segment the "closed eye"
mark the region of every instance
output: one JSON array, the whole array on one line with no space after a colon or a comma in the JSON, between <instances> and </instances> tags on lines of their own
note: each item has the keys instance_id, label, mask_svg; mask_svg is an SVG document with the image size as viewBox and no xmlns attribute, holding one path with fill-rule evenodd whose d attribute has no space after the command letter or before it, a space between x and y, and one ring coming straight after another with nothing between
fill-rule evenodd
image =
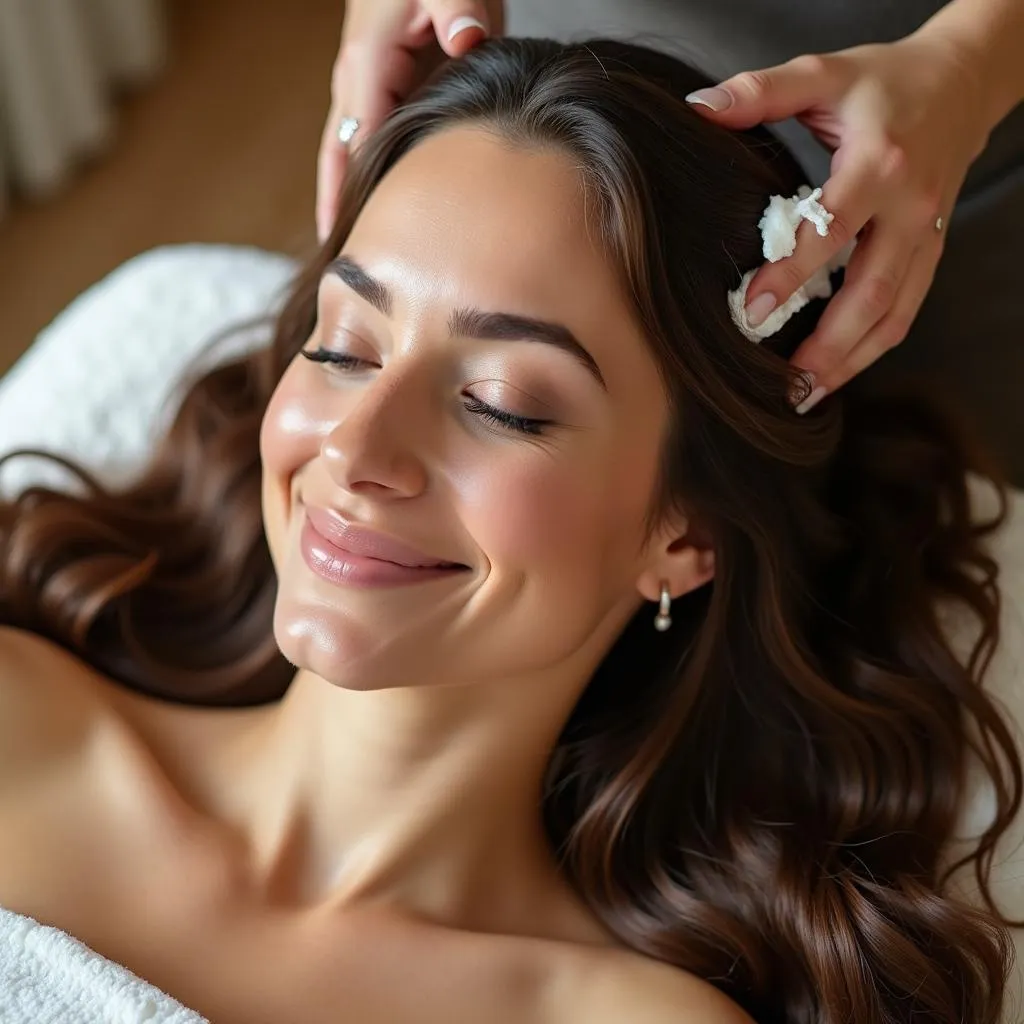
<instances>
[{"instance_id":1,"label":"closed eye","mask_svg":"<svg viewBox=\"0 0 1024 1024\"><path fill-rule=\"evenodd\" d=\"M367 361L347 353L342 353L327 349L321 346L313 350L300 350L301 355L312 362L333 364L345 370L351 370L367 364Z\"/></svg>"},{"instance_id":2,"label":"closed eye","mask_svg":"<svg viewBox=\"0 0 1024 1024\"><path fill-rule=\"evenodd\" d=\"M542 434L545 427L550 425L551 421L542 419L525 417L490 405L471 395L465 395L464 407L470 412L491 424L514 432L536 436ZM342 371L352 371L367 365L368 361L347 353L336 352L321 346L312 350L300 350L301 355L311 362L338 366Z\"/></svg>"},{"instance_id":3,"label":"closed eye","mask_svg":"<svg viewBox=\"0 0 1024 1024\"><path fill-rule=\"evenodd\" d=\"M525 417L491 406L468 394L465 398L465 409L490 423L516 432L533 435L539 435L543 433L543 428L550 425L551 421Z\"/></svg>"}]
</instances>

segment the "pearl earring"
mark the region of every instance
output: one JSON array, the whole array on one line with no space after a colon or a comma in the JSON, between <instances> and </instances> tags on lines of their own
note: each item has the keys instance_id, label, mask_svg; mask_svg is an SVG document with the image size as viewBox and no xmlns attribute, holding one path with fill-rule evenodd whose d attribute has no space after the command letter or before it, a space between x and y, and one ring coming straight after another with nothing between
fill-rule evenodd
<instances>
[{"instance_id":1,"label":"pearl earring","mask_svg":"<svg viewBox=\"0 0 1024 1024\"><path fill-rule=\"evenodd\" d=\"M662 581L660 592L659 609L654 621L654 628L660 632L663 632L669 629L672 623L670 615L671 601L671 597L668 586L667 581Z\"/></svg>"}]
</instances>

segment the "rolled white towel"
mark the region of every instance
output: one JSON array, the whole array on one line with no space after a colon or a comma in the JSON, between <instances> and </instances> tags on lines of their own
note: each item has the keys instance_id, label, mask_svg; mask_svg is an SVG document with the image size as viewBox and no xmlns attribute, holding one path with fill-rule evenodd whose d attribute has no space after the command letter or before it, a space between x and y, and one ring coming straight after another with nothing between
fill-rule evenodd
<instances>
[{"instance_id":1,"label":"rolled white towel","mask_svg":"<svg viewBox=\"0 0 1024 1024\"><path fill-rule=\"evenodd\" d=\"M208 1020L122 966L105 958L63 931L40 923L29 917L0 908L0 1024L183 1024L211 1024Z\"/></svg>"}]
</instances>

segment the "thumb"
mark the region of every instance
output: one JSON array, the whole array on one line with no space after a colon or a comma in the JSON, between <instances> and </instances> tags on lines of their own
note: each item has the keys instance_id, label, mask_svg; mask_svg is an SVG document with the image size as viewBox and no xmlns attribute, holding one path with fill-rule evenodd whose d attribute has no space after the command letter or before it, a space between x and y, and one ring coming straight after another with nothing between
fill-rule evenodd
<instances>
[{"instance_id":1,"label":"thumb","mask_svg":"<svg viewBox=\"0 0 1024 1024\"><path fill-rule=\"evenodd\" d=\"M837 90L836 76L826 58L819 56L803 56L770 68L740 73L711 88L700 89L686 96L685 100L705 117L727 127L743 130L762 123L781 121L827 102L831 99Z\"/></svg>"},{"instance_id":2,"label":"thumb","mask_svg":"<svg viewBox=\"0 0 1024 1024\"><path fill-rule=\"evenodd\" d=\"M461 56L491 33L485 3L474 0L421 0L421 6L430 16L439 44L446 54L453 57Z\"/></svg>"}]
</instances>

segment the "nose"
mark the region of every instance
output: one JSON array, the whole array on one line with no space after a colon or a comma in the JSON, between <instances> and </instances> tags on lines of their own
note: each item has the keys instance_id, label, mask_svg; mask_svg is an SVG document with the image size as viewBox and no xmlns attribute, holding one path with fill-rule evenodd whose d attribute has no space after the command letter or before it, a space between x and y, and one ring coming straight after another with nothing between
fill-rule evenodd
<instances>
[{"instance_id":1,"label":"nose","mask_svg":"<svg viewBox=\"0 0 1024 1024\"><path fill-rule=\"evenodd\" d=\"M400 380L380 374L377 379L360 390L340 420L325 436L321 446L321 454L331 479L340 487L353 493L393 499L414 497L426 490L428 474L425 464L416 449L417 444L422 445L427 433L413 407L419 405Z\"/></svg>"}]
</instances>

